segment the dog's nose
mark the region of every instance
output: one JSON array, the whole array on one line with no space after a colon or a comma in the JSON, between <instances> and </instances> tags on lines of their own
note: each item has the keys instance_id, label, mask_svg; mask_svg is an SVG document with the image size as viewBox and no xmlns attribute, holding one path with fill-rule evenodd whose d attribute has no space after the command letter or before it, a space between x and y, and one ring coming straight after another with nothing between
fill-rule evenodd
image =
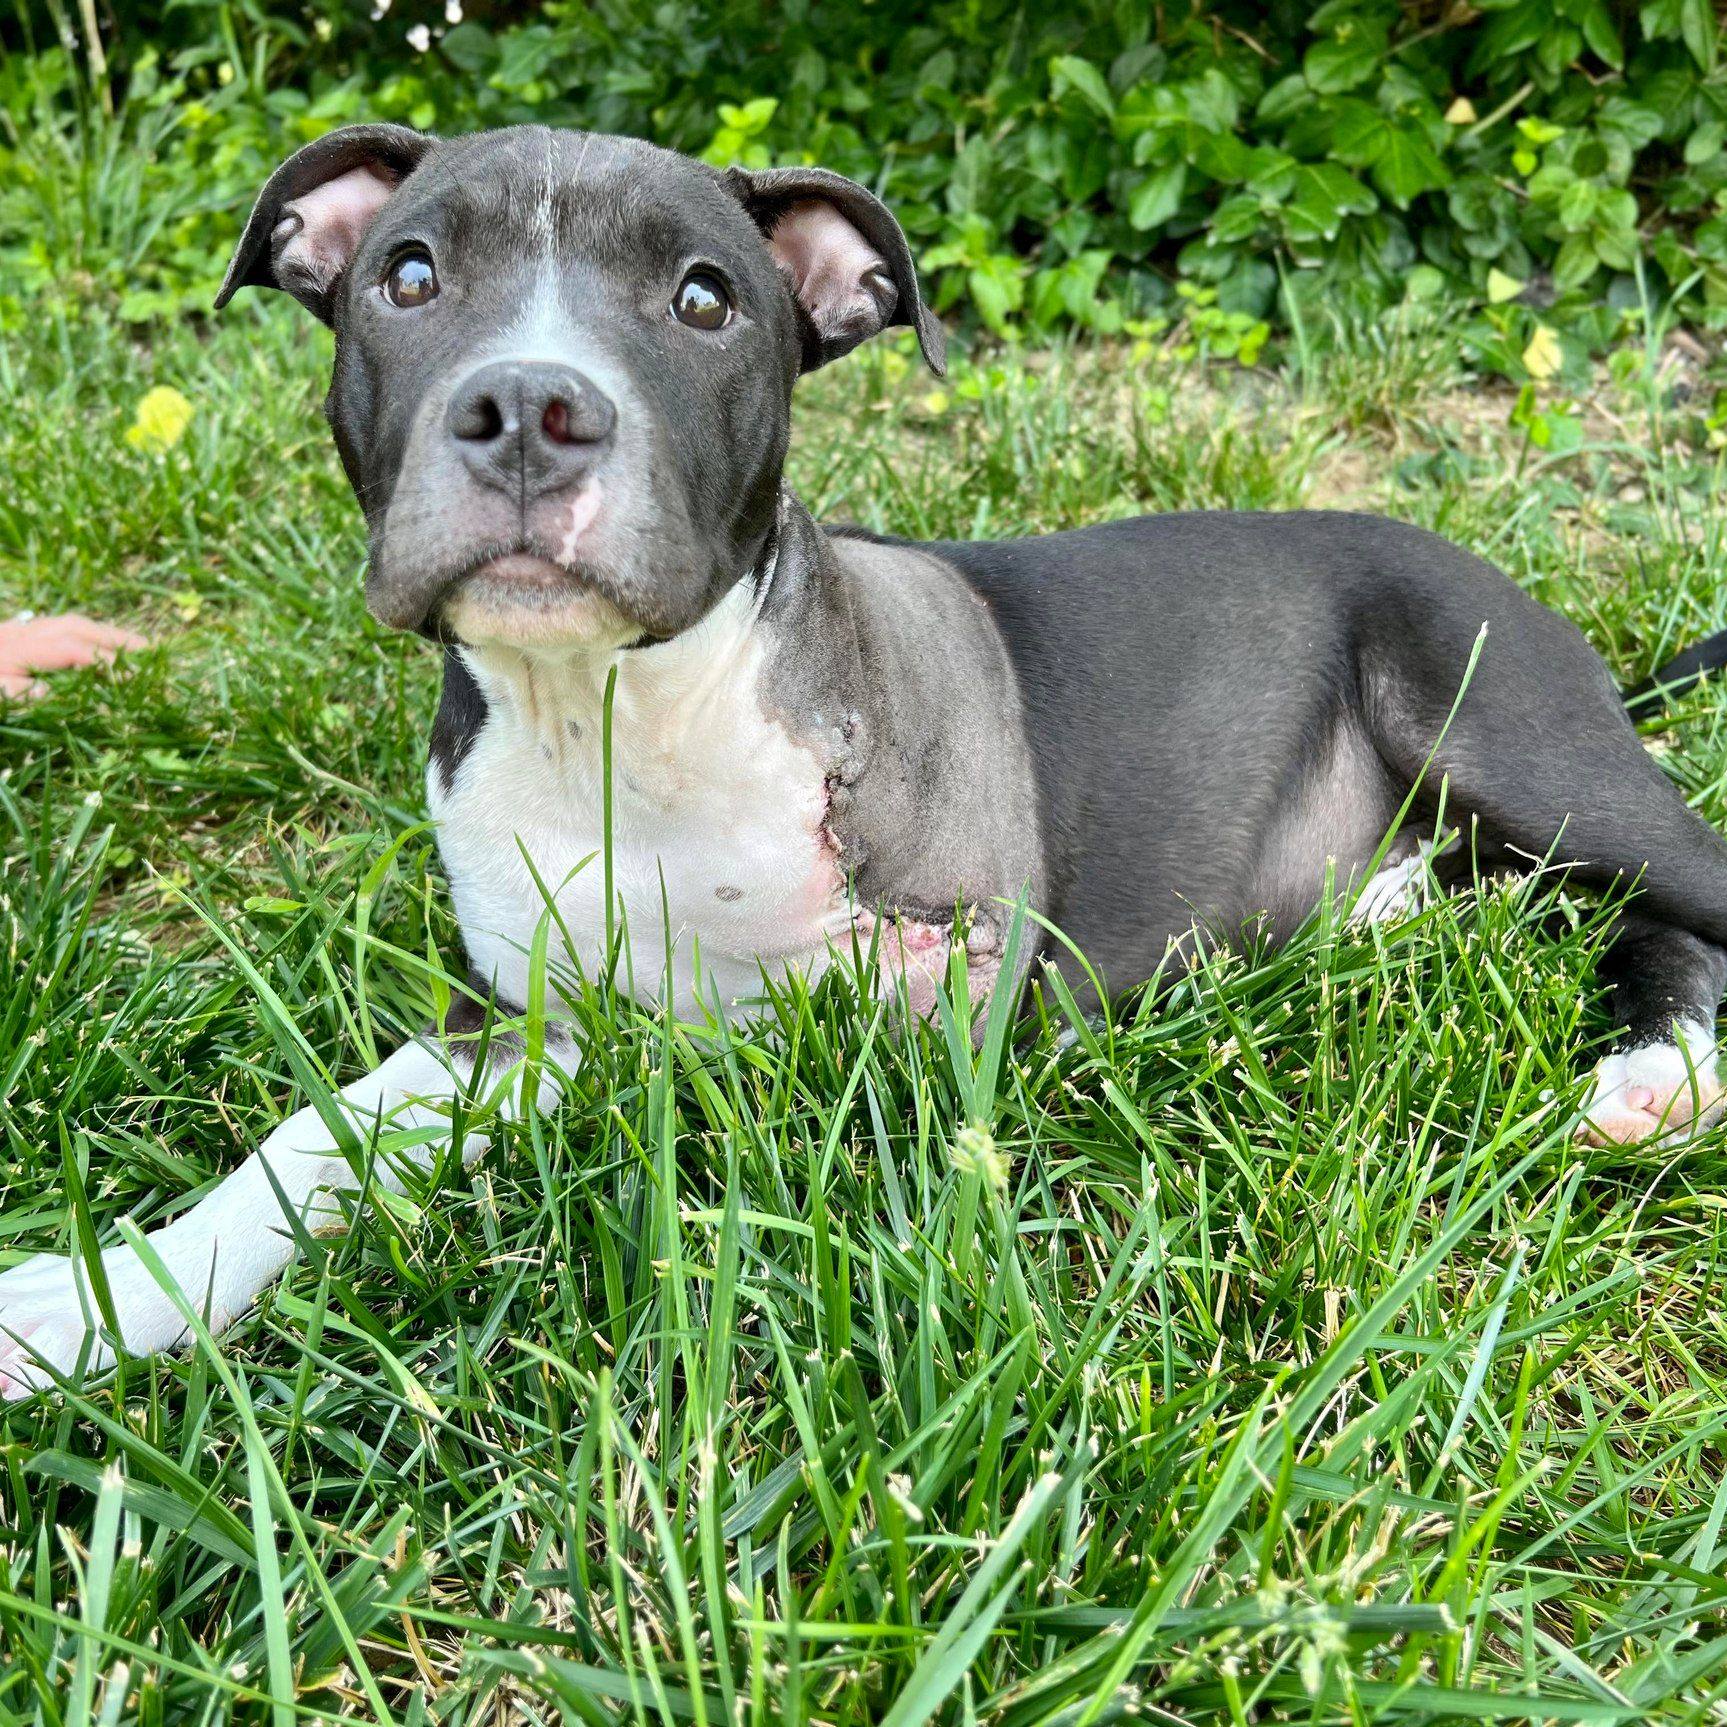
<instances>
[{"instance_id":1,"label":"dog's nose","mask_svg":"<svg viewBox=\"0 0 1727 1727\"><path fill-rule=\"evenodd\" d=\"M611 399L581 372L556 362L500 360L477 369L455 392L447 413L447 427L471 473L484 484L532 498L575 484L585 477L611 438L617 417Z\"/></svg>"}]
</instances>

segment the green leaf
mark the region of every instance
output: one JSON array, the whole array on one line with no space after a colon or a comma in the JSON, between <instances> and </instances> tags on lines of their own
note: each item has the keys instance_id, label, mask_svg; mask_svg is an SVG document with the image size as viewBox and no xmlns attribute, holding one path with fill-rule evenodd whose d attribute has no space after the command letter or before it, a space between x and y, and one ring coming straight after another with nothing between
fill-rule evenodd
<instances>
[{"instance_id":1,"label":"green leaf","mask_svg":"<svg viewBox=\"0 0 1727 1727\"><path fill-rule=\"evenodd\" d=\"M1489 269L1486 286L1489 303L1500 304L1516 299L1527 284L1495 267Z\"/></svg>"},{"instance_id":2,"label":"green leaf","mask_svg":"<svg viewBox=\"0 0 1727 1727\"><path fill-rule=\"evenodd\" d=\"M1465 231L1492 231L1500 226L1508 209L1511 197L1489 175L1471 174L1459 178L1448 191L1447 207L1452 220Z\"/></svg>"},{"instance_id":3,"label":"green leaf","mask_svg":"<svg viewBox=\"0 0 1727 1727\"><path fill-rule=\"evenodd\" d=\"M439 44L443 56L457 69L472 76L481 76L490 68L497 56L497 45L492 33L479 24L468 21L446 31Z\"/></svg>"},{"instance_id":4,"label":"green leaf","mask_svg":"<svg viewBox=\"0 0 1727 1727\"><path fill-rule=\"evenodd\" d=\"M1159 226L1168 221L1178 210L1186 184L1187 164L1179 161L1164 169L1147 176L1134 191L1128 209L1129 222L1134 229L1142 232Z\"/></svg>"},{"instance_id":5,"label":"green leaf","mask_svg":"<svg viewBox=\"0 0 1727 1727\"><path fill-rule=\"evenodd\" d=\"M1533 144L1541 146L1554 142L1564 135L1565 128L1539 116L1527 115L1518 120L1516 128L1519 134Z\"/></svg>"},{"instance_id":6,"label":"green leaf","mask_svg":"<svg viewBox=\"0 0 1727 1727\"><path fill-rule=\"evenodd\" d=\"M1513 4L1497 11L1477 38L1466 67L1469 74L1485 73L1522 54L1541 40L1552 20L1552 0L1518 0Z\"/></svg>"},{"instance_id":7,"label":"green leaf","mask_svg":"<svg viewBox=\"0 0 1727 1727\"><path fill-rule=\"evenodd\" d=\"M1710 0L1646 0L1640 11L1640 21L1644 35L1652 39L1679 39L1683 41L1698 66L1707 72L1714 68L1718 51L1718 30Z\"/></svg>"},{"instance_id":8,"label":"green leaf","mask_svg":"<svg viewBox=\"0 0 1727 1727\"><path fill-rule=\"evenodd\" d=\"M1605 63L1617 71L1624 67L1624 45L1618 26L1604 0L1587 0L1579 20L1584 38L1593 52Z\"/></svg>"},{"instance_id":9,"label":"green leaf","mask_svg":"<svg viewBox=\"0 0 1727 1727\"><path fill-rule=\"evenodd\" d=\"M1346 215L1370 212L1378 203L1373 192L1339 166L1326 164L1302 164L1297 168L1293 193L1284 208L1292 238L1334 239Z\"/></svg>"},{"instance_id":10,"label":"green leaf","mask_svg":"<svg viewBox=\"0 0 1727 1727\"><path fill-rule=\"evenodd\" d=\"M1557 289L1568 291L1581 286L1597 273L1599 260L1593 239L1586 233L1577 233L1569 236L1561 247L1553 265L1553 279Z\"/></svg>"},{"instance_id":11,"label":"green leaf","mask_svg":"<svg viewBox=\"0 0 1727 1727\"><path fill-rule=\"evenodd\" d=\"M1684 151L1684 158L1687 163L1694 166L1710 161L1720 154L1727 131L1720 119L1711 119L1696 128L1687 140Z\"/></svg>"},{"instance_id":12,"label":"green leaf","mask_svg":"<svg viewBox=\"0 0 1727 1727\"><path fill-rule=\"evenodd\" d=\"M1288 195L1293 186L1297 167L1296 159L1283 151L1263 146L1250 150L1244 178L1246 189L1262 199L1280 200Z\"/></svg>"},{"instance_id":13,"label":"green leaf","mask_svg":"<svg viewBox=\"0 0 1727 1727\"><path fill-rule=\"evenodd\" d=\"M1000 255L991 255L969 271L967 279L973 301L987 325L998 335L1007 334L1011 316L1023 304L1024 284L1014 259Z\"/></svg>"},{"instance_id":14,"label":"green leaf","mask_svg":"<svg viewBox=\"0 0 1727 1727\"><path fill-rule=\"evenodd\" d=\"M1711 0L1680 0L1680 34L1697 63L1706 73L1715 69L1719 46L1719 28Z\"/></svg>"},{"instance_id":15,"label":"green leaf","mask_svg":"<svg viewBox=\"0 0 1727 1727\"><path fill-rule=\"evenodd\" d=\"M1197 79L1178 87L1186 117L1190 125L1206 131L1225 132L1234 128L1240 118L1241 104L1239 92L1229 78L1213 66Z\"/></svg>"},{"instance_id":16,"label":"green leaf","mask_svg":"<svg viewBox=\"0 0 1727 1727\"><path fill-rule=\"evenodd\" d=\"M537 25L507 32L500 39L501 48L498 66L494 75L505 88L518 89L532 82L549 68L558 50L558 41L551 31Z\"/></svg>"},{"instance_id":17,"label":"green leaf","mask_svg":"<svg viewBox=\"0 0 1727 1727\"><path fill-rule=\"evenodd\" d=\"M1311 103L1311 87L1302 75L1291 73L1273 84L1261 99L1257 111L1257 118L1268 126L1282 125L1307 109Z\"/></svg>"},{"instance_id":18,"label":"green leaf","mask_svg":"<svg viewBox=\"0 0 1727 1727\"><path fill-rule=\"evenodd\" d=\"M1405 281L1405 298L1410 301L1424 303L1437 301L1446 293L1448 285L1444 272L1429 264L1419 264L1410 270Z\"/></svg>"},{"instance_id":19,"label":"green leaf","mask_svg":"<svg viewBox=\"0 0 1727 1727\"><path fill-rule=\"evenodd\" d=\"M1557 205L1563 196L1579 178L1572 168L1562 163L1549 163L1541 168L1530 177L1528 190L1530 195L1537 203Z\"/></svg>"},{"instance_id":20,"label":"green leaf","mask_svg":"<svg viewBox=\"0 0 1727 1727\"><path fill-rule=\"evenodd\" d=\"M1536 65L1550 81L1556 81L1562 77L1578 58L1582 47L1582 38L1579 30L1563 24L1553 24L1544 33L1536 48Z\"/></svg>"},{"instance_id":21,"label":"green leaf","mask_svg":"<svg viewBox=\"0 0 1727 1727\"><path fill-rule=\"evenodd\" d=\"M1639 248L1639 239L1634 229L1629 231L1605 228L1597 224L1591 231L1589 238L1595 252L1602 263L1613 270L1628 271L1634 269Z\"/></svg>"},{"instance_id":22,"label":"green leaf","mask_svg":"<svg viewBox=\"0 0 1727 1727\"><path fill-rule=\"evenodd\" d=\"M1651 252L1656 263L1671 282L1683 279L1691 269L1691 260L1682 242L1670 231L1663 231L1655 236Z\"/></svg>"},{"instance_id":23,"label":"green leaf","mask_svg":"<svg viewBox=\"0 0 1727 1727\"><path fill-rule=\"evenodd\" d=\"M1383 25L1376 29L1360 18L1353 18L1340 25L1330 40L1314 43L1303 58L1303 71L1310 88L1322 94L1335 94L1354 89L1371 77L1378 68L1386 47Z\"/></svg>"},{"instance_id":24,"label":"green leaf","mask_svg":"<svg viewBox=\"0 0 1727 1727\"><path fill-rule=\"evenodd\" d=\"M1378 161L1385 152L1393 136L1393 124L1385 114L1371 104L1358 98L1344 98L1332 105L1329 154L1332 159L1350 167L1367 167Z\"/></svg>"},{"instance_id":25,"label":"green leaf","mask_svg":"<svg viewBox=\"0 0 1727 1727\"><path fill-rule=\"evenodd\" d=\"M1682 141L1694 115L1696 88L1695 73L1688 63L1682 66L1670 65L1651 74L1639 84L1637 101L1660 117L1657 135L1671 142Z\"/></svg>"},{"instance_id":26,"label":"green leaf","mask_svg":"<svg viewBox=\"0 0 1727 1727\"><path fill-rule=\"evenodd\" d=\"M1070 89L1078 94L1104 118L1113 119L1116 111L1115 102L1103 73L1092 63L1078 56L1064 55L1051 58L1050 67L1052 93L1058 98Z\"/></svg>"},{"instance_id":27,"label":"green leaf","mask_svg":"<svg viewBox=\"0 0 1727 1727\"><path fill-rule=\"evenodd\" d=\"M1699 225L1692 235L1692 242L1699 256L1717 262L1727 262L1727 217L1716 217Z\"/></svg>"},{"instance_id":28,"label":"green leaf","mask_svg":"<svg viewBox=\"0 0 1727 1727\"><path fill-rule=\"evenodd\" d=\"M1189 152L1190 164L1203 175L1224 185L1236 185L1246 180L1253 165L1254 151L1231 131L1200 131L1191 138Z\"/></svg>"},{"instance_id":29,"label":"green leaf","mask_svg":"<svg viewBox=\"0 0 1727 1727\"><path fill-rule=\"evenodd\" d=\"M778 97L766 96L752 99L736 112L737 116L733 123L746 133L755 134L763 130L772 119L779 105Z\"/></svg>"},{"instance_id":30,"label":"green leaf","mask_svg":"<svg viewBox=\"0 0 1727 1727\"><path fill-rule=\"evenodd\" d=\"M1596 210L1599 196L1598 189L1592 181L1579 179L1566 186L1559 198L1557 213L1561 224L1568 232L1577 232L1587 227Z\"/></svg>"},{"instance_id":31,"label":"green leaf","mask_svg":"<svg viewBox=\"0 0 1727 1727\"><path fill-rule=\"evenodd\" d=\"M1418 127L1410 125L1388 131L1384 149L1372 165L1371 176L1375 185L1399 208L1406 208L1418 194L1447 185L1450 179L1449 171Z\"/></svg>"},{"instance_id":32,"label":"green leaf","mask_svg":"<svg viewBox=\"0 0 1727 1727\"><path fill-rule=\"evenodd\" d=\"M1595 214L1596 227L1629 234L1635 231L1638 219L1638 208L1635 196L1628 190L1621 188L1609 188L1599 192Z\"/></svg>"},{"instance_id":33,"label":"green leaf","mask_svg":"<svg viewBox=\"0 0 1727 1727\"><path fill-rule=\"evenodd\" d=\"M1600 133L1621 139L1634 152L1642 149L1659 136L1662 130L1662 116L1653 106L1621 95L1612 95L1602 104L1597 117L1597 128Z\"/></svg>"},{"instance_id":34,"label":"green leaf","mask_svg":"<svg viewBox=\"0 0 1727 1727\"><path fill-rule=\"evenodd\" d=\"M1209 225L1209 232L1212 238L1223 244L1237 244L1254 236L1262 227L1264 220L1264 210L1260 199L1250 194L1239 194L1224 201L1215 212Z\"/></svg>"}]
</instances>

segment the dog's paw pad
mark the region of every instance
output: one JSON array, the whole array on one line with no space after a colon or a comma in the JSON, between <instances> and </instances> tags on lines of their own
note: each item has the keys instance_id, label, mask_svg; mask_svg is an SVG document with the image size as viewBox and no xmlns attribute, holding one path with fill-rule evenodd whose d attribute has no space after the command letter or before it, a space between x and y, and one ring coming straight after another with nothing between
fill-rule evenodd
<instances>
[{"instance_id":1,"label":"dog's paw pad","mask_svg":"<svg viewBox=\"0 0 1727 1727\"><path fill-rule=\"evenodd\" d=\"M1687 1024L1679 1028L1680 1041L1663 1042L1609 1055L1600 1062L1579 1126L1581 1136L1598 1145L1642 1143L1653 1140L1681 1138L1712 1123L1727 1105L1717 1073L1716 1052L1711 1035Z\"/></svg>"}]
</instances>

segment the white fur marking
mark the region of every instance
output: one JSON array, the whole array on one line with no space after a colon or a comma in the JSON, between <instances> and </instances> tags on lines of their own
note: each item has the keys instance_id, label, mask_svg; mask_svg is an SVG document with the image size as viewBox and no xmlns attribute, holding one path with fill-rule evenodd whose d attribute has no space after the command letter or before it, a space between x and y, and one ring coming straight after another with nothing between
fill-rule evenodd
<instances>
[{"instance_id":1,"label":"white fur marking","mask_svg":"<svg viewBox=\"0 0 1727 1727\"><path fill-rule=\"evenodd\" d=\"M828 795L821 763L765 709L762 677L767 645L757 633L760 594L744 581L696 627L657 647L612 654L570 651L561 659L494 648L462 650L488 704L488 718L448 792L435 772L429 776L429 797L457 911L473 964L508 999L525 1000L529 944L546 907L535 872L555 897L554 963L595 975L605 944L601 722L607 673L618 672L613 714L613 876L630 940L635 988L646 998L661 993L669 912L673 998L680 1012L693 1013L717 991L727 1001L759 994L762 964L820 970L851 924L843 880L824 828Z\"/></svg>"},{"instance_id":2,"label":"white fur marking","mask_svg":"<svg viewBox=\"0 0 1727 1727\"><path fill-rule=\"evenodd\" d=\"M598 512L602 501L602 486L599 478L594 478L576 494L570 505L570 524L559 550L558 561L567 566L574 565L581 535L590 526Z\"/></svg>"},{"instance_id":3,"label":"white fur marking","mask_svg":"<svg viewBox=\"0 0 1727 1727\"><path fill-rule=\"evenodd\" d=\"M1679 1139L1714 1122L1723 1109L1723 1093L1717 1070L1718 1052L1713 1030L1689 1019L1675 1022L1679 1041L1657 1043L1608 1055L1597 1066L1591 1091L1578 1131L1598 1144L1639 1142L1655 1139Z\"/></svg>"},{"instance_id":4,"label":"white fur marking","mask_svg":"<svg viewBox=\"0 0 1727 1727\"><path fill-rule=\"evenodd\" d=\"M276 1189L309 1230L327 1228L342 1215L331 1196L355 1188L354 1172L316 1108L307 1105L279 1125L256 1152L192 1210L150 1234L149 1241L189 1305L219 1331L250 1307L257 1294L293 1258L295 1247ZM0 1274L0 1401L53 1384L51 1369L70 1372L101 1319L82 1263L55 1255L40 1255ZM375 1169L382 1186L401 1191L391 1160L427 1163L433 1154L424 1130L447 1124L449 1106L461 1081L445 1052L414 1041L338 1094L361 1148L382 1125L387 1131ZM133 1354L172 1348L184 1341L188 1330L177 1306L129 1246L105 1249L103 1262L124 1347ZM548 1065L541 1073L535 1105L549 1108L561 1090L562 1074ZM113 1350L105 1340L91 1340L85 1363L91 1371L113 1364ZM485 1135L469 1133L460 1149L467 1163L485 1148ZM565 1069L574 1066L572 1045L558 1045ZM505 1091L498 1101L508 1112L514 1094Z\"/></svg>"}]
</instances>

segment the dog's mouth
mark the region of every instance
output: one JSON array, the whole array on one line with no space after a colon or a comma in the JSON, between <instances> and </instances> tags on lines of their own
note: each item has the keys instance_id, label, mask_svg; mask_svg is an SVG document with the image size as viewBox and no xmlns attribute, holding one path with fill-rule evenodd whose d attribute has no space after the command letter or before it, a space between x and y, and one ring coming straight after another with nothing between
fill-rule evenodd
<instances>
[{"instance_id":1,"label":"dog's mouth","mask_svg":"<svg viewBox=\"0 0 1727 1727\"><path fill-rule=\"evenodd\" d=\"M642 625L628 617L587 572L524 548L477 559L450 582L437 608L445 630L462 642L477 646L496 644L519 647L590 649L624 646L642 636Z\"/></svg>"},{"instance_id":2,"label":"dog's mouth","mask_svg":"<svg viewBox=\"0 0 1727 1727\"><path fill-rule=\"evenodd\" d=\"M482 558L460 573L451 584L446 599L460 590L477 588L501 598L532 602L538 598L564 597L574 588L591 586L578 571L529 551L519 550L501 555Z\"/></svg>"}]
</instances>

